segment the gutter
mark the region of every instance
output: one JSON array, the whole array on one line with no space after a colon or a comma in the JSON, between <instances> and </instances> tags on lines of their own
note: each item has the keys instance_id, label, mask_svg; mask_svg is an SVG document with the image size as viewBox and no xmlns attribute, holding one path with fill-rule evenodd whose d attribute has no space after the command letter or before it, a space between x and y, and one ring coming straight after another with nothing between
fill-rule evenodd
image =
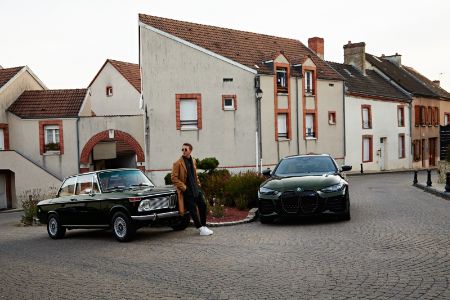
<instances>
[{"instance_id":1,"label":"gutter","mask_svg":"<svg viewBox=\"0 0 450 300\"><path fill-rule=\"evenodd\" d=\"M295 78L296 88L296 121L297 139L297 155L300 155L300 142L299 125L299 103L298 86L298 77Z\"/></svg>"},{"instance_id":2,"label":"gutter","mask_svg":"<svg viewBox=\"0 0 450 300\"><path fill-rule=\"evenodd\" d=\"M343 89L342 93L343 103L343 120L344 118L343 127L343 135L344 141L343 145L344 159L344 165L346 162L345 163L346 153L346 121L345 123L346 117L345 113L346 111L345 98L346 88L345 81L343 81Z\"/></svg>"}]
</instances>

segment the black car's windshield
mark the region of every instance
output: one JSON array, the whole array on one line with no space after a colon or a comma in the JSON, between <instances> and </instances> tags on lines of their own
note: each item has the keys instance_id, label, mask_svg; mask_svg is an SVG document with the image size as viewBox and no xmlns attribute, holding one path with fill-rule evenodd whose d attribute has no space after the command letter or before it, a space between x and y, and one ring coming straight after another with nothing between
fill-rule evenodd
<instances>
[{"instance_id":1,"label":"black car's windshield","mask_svg":"<svg viewBox=\"0 0 450 300\"><path fill-rule=\"evenodd\" d=\"M118 190L138 188L147 187L154 187L153 183L139 170L119 170L113 171L102 172L98 174L100 184L103 192Z\"/></svg>"},{"instance_id":2,"label":"black car's windshield","mask_svg":"<svg viewBox=\"0 0 450 300\"><path fill-rule=\"evenodd\" d=\"M292 157L284 159L281 161L275 171L274 175L283 177L309 175L307 174L319 175L329 173L337 173L337 168L331 157L327 156L304 156L302 157Z\"/></svg>"}]
</instances>

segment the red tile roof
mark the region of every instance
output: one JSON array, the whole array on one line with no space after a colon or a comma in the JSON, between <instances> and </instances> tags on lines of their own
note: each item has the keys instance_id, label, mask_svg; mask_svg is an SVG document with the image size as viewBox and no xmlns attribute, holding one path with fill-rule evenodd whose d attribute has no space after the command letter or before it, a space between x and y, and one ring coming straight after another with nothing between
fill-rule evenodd
<instances>
[{"instance_id":1,"label":"red tile roof","mask_svg":"<svg viewBox=\"0 0 450 300\"><path fill-rule=\"evenodd\" d=\"M136 64L125 62L110 59L106 60L111 63L122 75L126 79L135 87L137 91L141 92L141 82L140 69L138 64Z\"/></svg>"},{"instance_id":2,"label":"red tile roof","mask_svg":"<svg viewBox=\"0 0 450 300\"><path fill-rule=\"evenodd\" d=\"M8 108L8 111L16 115L21 118L60 118L77 117L87 93L87 89L65 89L63 90L48 90L26 91Z\"/></svg>"},{"instance_id":3,"label":"red tile roof","mask_svg":"<svg viewBox=\"0 0 450 300\"><path fill-rule=\"evenodd\" d=\"M196 45L239 63L264 74L273 74L273 68L264 67L262 61L273 60L279 53L283 53L292 65L297 64L303 64L307 57L310 57L317 67L318 71L318 77L323 79L342 80L344 79L324 61L317 56L313 51L297 40L267 35L236 30L169 19L141 14L139 14L139 20L143 23ZM254 66L259 65L259 69Z\"/></svg>"},{"instance_id":4,"label":"red tile roof","mask_svg":"<svg viewBox=\"0 0 450 300\"><path fill-rule=\"evenodd\" d=\"M7 68L1 69L0 67L0 88L4 85L16 75L20 70L24 68L25 67L21 66L19 67Z\"/></svg>"}]
</instances>

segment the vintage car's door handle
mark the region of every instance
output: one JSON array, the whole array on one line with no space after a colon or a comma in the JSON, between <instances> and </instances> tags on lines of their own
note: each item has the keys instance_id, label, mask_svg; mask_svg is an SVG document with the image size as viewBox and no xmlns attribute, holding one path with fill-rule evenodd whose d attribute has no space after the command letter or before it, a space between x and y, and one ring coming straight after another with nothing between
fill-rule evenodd
<instances>
[{"instance_id":1,"label":"vintage car's door handle","mask_svg":"<svg viewBox=\"0 0 450 300\"><path fill-rule=\"evenodd\" d=\"M78 199L74 198L69 199L72 201L78 201L76 200Z\"/></svg>"}]
</instances>

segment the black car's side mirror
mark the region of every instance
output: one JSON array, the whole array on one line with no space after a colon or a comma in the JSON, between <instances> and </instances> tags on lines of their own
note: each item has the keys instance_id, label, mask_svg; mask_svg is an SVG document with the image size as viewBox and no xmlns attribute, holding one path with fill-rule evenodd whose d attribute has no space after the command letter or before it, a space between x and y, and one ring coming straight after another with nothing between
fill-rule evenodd
<instances>
[{"instance_id":1,"label":"black car's side mirror","mask_svg":"<svg viewBox=\"0 0 450 300\"><path fill-rule=\"evenodd\" d=\"M268 167L268 169L266 169L262 171L262 175L266 177L270 177L271 173L271 171Z\"/></svg>"},{"instance_id":2,"label":"black car's side mirror","mask_svg":"<svg viewBox=\"0 0 450 300\"><path fill-rule=\"evenodd\" d=\"M344 165L341 167L341 171L348 171L352 170L352 166L348 165Z\"/></svg>"}]
</instances>

